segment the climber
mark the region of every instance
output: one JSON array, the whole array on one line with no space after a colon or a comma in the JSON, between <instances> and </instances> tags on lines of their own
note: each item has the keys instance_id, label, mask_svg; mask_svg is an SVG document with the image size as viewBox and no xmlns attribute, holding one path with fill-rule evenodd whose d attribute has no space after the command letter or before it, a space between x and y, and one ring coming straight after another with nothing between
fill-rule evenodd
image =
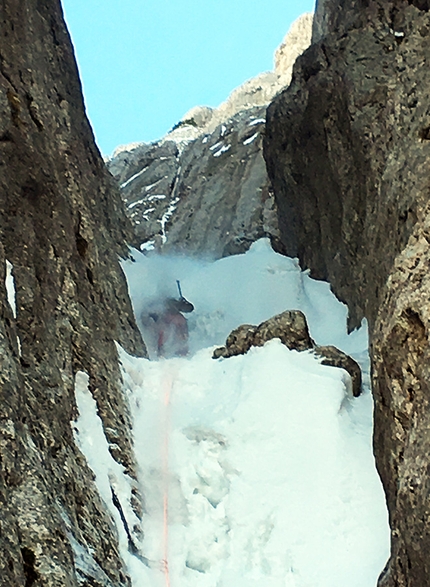
<instances>
[{"instance_id":1,"label":"climber","mask_svg":"<svg viewBox=\"0 0 430 587\"><path fill-rule=\"evenodd\" d=\"M170 358L175 357L182 357L188 355L188 326L187 321L183 314L192 312L194 308L193 304L186 299L182 294L179 282L178 281L179 298L167 298L160 303L159 302L142 315L142 322L144 326L149 332L152 344L151 345L158 357Z\"/></svg>"}]
</instances>

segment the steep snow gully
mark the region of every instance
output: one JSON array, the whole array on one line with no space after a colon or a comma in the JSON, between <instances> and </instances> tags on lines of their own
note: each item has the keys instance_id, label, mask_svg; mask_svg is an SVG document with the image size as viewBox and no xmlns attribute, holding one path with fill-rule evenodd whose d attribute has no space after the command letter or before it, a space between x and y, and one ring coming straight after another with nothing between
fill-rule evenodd
<instances>
[{"instance_id":1,"label":"steep snow gully","mask_svg":"<svg viewBox=\"0 0 430 587\"><path fill-rule=\"evenodd\" d=\"M137 320L157 297L176 294L176 280L180 279L184 294L196 307L189 317L190 349L188 357L154 360L133 358L119 348L123 368L124 386L133 416L135 448L139 464L143 511L143 535L137 531L138 520L131 506L132 485L122 467L112 459L85 373L77 374L76 393L80 416L73 424L75 439L93 469L100 492L117 524L121 551L134 587L374 587L389 555L389 531L385 501L372 453L372 400L369 385L366 324L348 336L346 330L347 308L336 300L326 283L314 281L299 268L297 261L274 253L265 239L256 242L247 253L211 262L131 252L134 259L123 263ZM276 339L241 356L212 360L212 352L238 324L260 322L286 309L300 309L306 314L312 336L318 344L333 344L350 354L363 366L364 390L360 397L352 398L349 376L343 370L322 365L313 353L290 351ZM91 565L91 553L81 553L81 565Z\"/></svg>"}]
</instances>

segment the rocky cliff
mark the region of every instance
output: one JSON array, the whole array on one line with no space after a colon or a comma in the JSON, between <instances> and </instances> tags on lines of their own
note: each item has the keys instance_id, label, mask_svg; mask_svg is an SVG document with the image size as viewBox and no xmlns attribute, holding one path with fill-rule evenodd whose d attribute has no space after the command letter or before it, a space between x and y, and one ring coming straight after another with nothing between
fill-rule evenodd
<instances>
[{"instance_id":1,"label":"rocky cliff","mask_svg":"<svg viewBox=\"0 0 430 587\"><path fill-rule=\"evenodd\" d=\"M135 228L137 244L168 251L185 252L189 254L207 254L216 258L246 251L252 242L264 236L270 237L275 248L280 248L276 211L262 154L262 138L264 131L266 106L276 93L288 84L291 78L292 66L297 56L309 45L312 26L312 15L306 13L294 23L275 55L275 69L250 80L235 90L219 108L198 107L191 109L165 138L153 144L133 145L119 148L108 163L108 167L119 183L129 216Z\"/></svg>"},{"instance_id":2,"label":"rocky cliff","mask_svg":"<svg viewBox=\"0 0 430 587\"><path fill-rule=\"evenodd\" d=\"M297 60L291 86L276 98L268 109L265 155L279 213L281 240L287 254L300 257L303 266L310 268L314 276L329 280L337 296L349 305L351 329L366 315L370 323L375 415L374 445L377 464L386 492L392 531L392 556L380 580L380 585L421 587L430 583L430 538L429 417L429 367L430 283L428 277L430 254L429 176L430 112L427 97L430 88L429 51L430 25L429 3L424 0L396 1L323 0L317 8L312 46Z\"/></svg>"},{"instance_id":3,"label":"rocky cliff","mask_svg":"<svg viewBox=\"0 0 430 587\"><path fill-rule=\"evenodd\" d=\"M103 165L86 117L72 47L63 20L59 0L4 0L0 6L0 347L0 504L0 584L7 586L108 586L129 584L118 553L114 526L97 492L91 472L75 444L70 421L75 418L74 377L79 370L90 375L90 384L113 454L133 478L134 466L127 409L122 395L115 340L131 352L141 354L145 351L133 320L124 278L118 264L118 255L127 255L126 240L131 236L116 186ZM5 283L7 267L10 273L7 293Z\"/></svg>"}]
</instances>

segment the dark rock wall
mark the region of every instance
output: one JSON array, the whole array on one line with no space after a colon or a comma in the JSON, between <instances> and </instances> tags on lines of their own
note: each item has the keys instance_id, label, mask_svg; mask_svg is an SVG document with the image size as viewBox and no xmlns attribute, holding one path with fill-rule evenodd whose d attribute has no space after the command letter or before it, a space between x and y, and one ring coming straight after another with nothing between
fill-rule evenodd
<instances>
[{"instance_id":1,"label":"dark rock wall","mask_svg":"<svg viewBox=\"0 0 430 587\"><path fill-rule=\"evenodd\" d=\"M375 455L387 496L392 532L392 555L389 565L380 581L380 585L421 587L430 583L430 502L429 365L430 285L428 277L430 258L429 190L430 186L430 21L429 6L426 1L320 0L317 11L313 45L297 60L291 86L274 100L268 110L265 149L265 156L278 207L282 242L288 254L298 256L315 277L329 280L337 296L348 304L350 311L350 327L356 327L365 315L370 323L375 409Z\"/></svg>"},{"instance_id":2,"label":"dark rock wall","mask_svg":"<svg viewBox=\"0 0 430 587\"><path fill-rule=\"evenodd\" d=\"M72 47L64 24L59 0L3 0L0 5L0 390L0 585L74 586L87 579L86 585L128 585L117 550L114 527L95 489L91 473L74 443L70 421L75 418L74 375L80 369L90 374L90 384L114 454L133 476L134 467L127 409L120 389L120 376L114 339L129 351L140 354L145 351L135 325L118 256L127 254L126 241L130 233L119 195L99 155L85 113ZM16 288L17 320L8 305L4 283L6 258L12 263ZM93 561L90 580L74 558L71 544L78 544Z\"/></svg>"}]
</instances>

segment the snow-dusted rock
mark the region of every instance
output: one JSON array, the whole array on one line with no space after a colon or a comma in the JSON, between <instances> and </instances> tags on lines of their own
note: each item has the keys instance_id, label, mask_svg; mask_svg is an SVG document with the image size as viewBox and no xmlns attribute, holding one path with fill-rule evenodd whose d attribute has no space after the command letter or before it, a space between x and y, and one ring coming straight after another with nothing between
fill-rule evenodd
<instances>
[{"instance_id":1,"label":"snow-dusted rock","mask_svg":"<svg viewBox=\"0 0 430 587\"><path fill-rule=\"evenodd\" d=\"M109 162L108 166L120 185L128 214L134 224L138 246L148 242L150 246L166 251L217 257L243 252L248 249L251 243L266 235L276 243L278 238L276 213L262 155L262 138L264 130L265 107L255 107L240 112L229 120L217 126L214 131L184 145L168 139L151 145L142 145L129 152L122 152Z\"/></svg>"},{"instance_id":2,"label":"snow-dusted rock","mask_svg":"<svg viewBox=\"0 0 430 587\"><path fill-rule=\"evenodd\" d=\"M361 369L358 363L351 357L333 345L325 346L317 346L310 336L305 314L298 310L290 310L274 316L257 326L246 324L240 326L232 331L227 338L225 346L214 349L213 359L224 358L244 354L249 351L251 347L262 346L270 340L277 338L291 350L305 351L313 349L316 355L322 358L321 364L343 368L351 376L353 396L357 397L361 394L362 378Z\"/></svg>"},{"instance_id":3,"label":"snow-dusted rock","mask_svg":"<svg viewBox=\"0 0 430 587\"><path fill-rule=\"evenodd\" d=\"M327 346L316 346L314 349L316 354L322 358L322 364L325 365L342 368L350 374L352 383L352 390L354 397L358 397L361 393L362 389L362 373L359 364L351 357L333 345L329 345Z\"/></svg>"},{"instance_id":4,"label":"snow-dusted rock","mask_svg":"<svg viewBox=\"0 0 430 587\"><path fill-rule=\"evenodd\" d=\"M153 248L219 257L246 251L252 242L267 235L279 249L279 235L276 211L261 152L264 131L266 106L277 92L290 82L292 65L297 56L309 45L313 15L307 14L294 23L276 55L276 70L264 73L247 81L232 92L228 99L216 109L200 106L191 109L163 139L150 145L135 144L117 149L107 164L120 185L129 215L135 228L137 245L144 249Z\"/></svg>"},{"instance_id":5,"label":"snow-dusted rock","mask_svg":"<svg viewBox=\"0 0 430 587\"><path fill-rule=\"evenodd\" d=\"M241 326L234 330L227 338L225 347L220 347L214 351L213 358L228 357L245 353L253 346L262 346L271 339L278 338L291 350L308 350L314 348L314 343L310 336L306 318L303 312L296 310L288 310L269 319L263 322L258 326L245 325Z\"/></svg>"}]
</instances>

